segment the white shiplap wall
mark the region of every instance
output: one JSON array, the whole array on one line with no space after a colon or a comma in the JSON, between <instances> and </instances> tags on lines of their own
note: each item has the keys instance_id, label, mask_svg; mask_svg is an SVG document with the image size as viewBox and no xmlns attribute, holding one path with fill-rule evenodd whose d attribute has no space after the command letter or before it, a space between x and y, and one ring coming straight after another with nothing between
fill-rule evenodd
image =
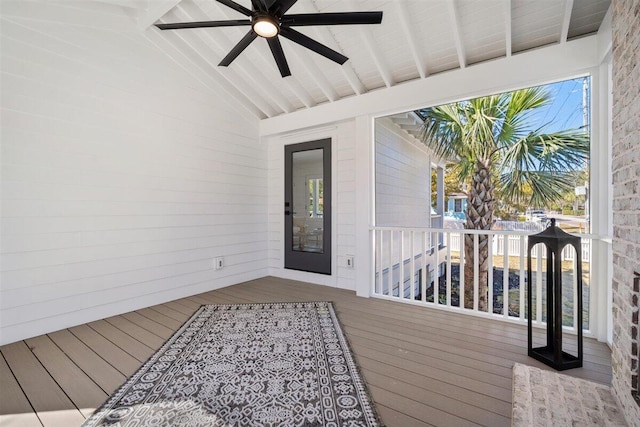
<instances>
[{"instance_id":1,"label":"white shiplap wall","mask_svg":"<svg viewBox=\"0 0 640 427\"><path fill-rule=\"evenodd\" d=\"M35 6L26 9L31 15L22 17L23 2L3 2L1 29L2 128L1 151L2 205L0 299L0 345L5 343L262 276L267 275L267 151L258 141L258 121L222 91L218 92L189 76L140 33L124 33L127 17L114 6L99 16L92 10L87 20L101 18L94 27L81 25L83 10L50 2L43 6L49 11L40 17ZM225 256L225 268L217 271L212 268L212 257ZM55 20L74 20L63 25Z\"/></svg>"},{"instance_id":2,"label":"white shiplap wall","mask_svg":"<svg viewBox=\"0 0 640 427\"><path fill-rule=\"evenodd\" d=\"M388 118L377 118L375 122L375 197L376 226L425 227L430 225L430 192L431 172L429 151L423 146L419 146L412 141L410 136L403 131Z\"/></svg>"},{"instance_id":3,"label":"white shiplap wall","mask_svg":"<svg viewBox=\"0 0 640 427\"><path fill-rule=\"evenodd\" d=\"M269 170L269 270L271 275L347 289L355 290L355 270L346 267L346 255L355 255L355 229L356 225L355 214L356 205L355 200L356 177L355 170L356 153L355 148L355 120L349 120L326 127L302 130L292 133L265 138L268 144ZM330 276L284 269L284 145L317 140L331 137L332 143L333 210L332 215L332 275Z\"/></svg>"}]
</instances>

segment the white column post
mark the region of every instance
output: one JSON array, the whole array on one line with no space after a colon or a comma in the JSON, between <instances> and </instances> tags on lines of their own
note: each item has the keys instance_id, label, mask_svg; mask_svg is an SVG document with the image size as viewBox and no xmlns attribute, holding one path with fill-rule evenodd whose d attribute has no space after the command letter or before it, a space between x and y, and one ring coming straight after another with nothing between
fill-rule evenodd
<instances>
[{"instance_id":1,"label":"white column post","mask_svg":"<svg viewBox=\"0 0 640 427\"><path fill-rule=\"evenodd\" d=\"M437 228L444 228L445 194L445 188L444 175L445 169L441 166L437 166L437 196L436 210L438 215L440 216L438 221ZM444 243L439 241L438 243Z\"/></svg>"},{"instance_id":2,"label":"white column post","mask_svg":"<svg viewBox=\"0 0 640 427\"><path fill-rule=\"evenodd\" d=\"M611 326L610 309L612 274L612 251L610 239L603 240L602 236L612 236L612 187L610 125L610 102L609 65L605 62L592 72L592 110L591 149L591 181L589 198L591 202L591 233L598 237L592 240L591 251L590 311L590 328L592 332L599 341L607 341Z\"/></svg>"},{"instance_id":3,"label":"white column post","mask_svg":"<svg viewBox=\"0 0 640 427\"><path fill-rule=\"evenodd\" d=\"M374 223L374 172L373 163L374 159L373 152L373 119L368 116L357 116L355 123L355 168L356 176L355 197L356 201L355 218L356 257L354 263L356 282L356 295L363 297L370 297L372 290L372 285L374 280L373 271L374 250L371 227Z\"/></svg>"},{"instance_id":4,"label":"white column post","mask_svg":"<svg viewBox=\"0 0 640 427\"><path fill-rule=\"evenodd\" d=\"M429 220L427 226L429 227L433 227L433 220L431 212L432 202L431 203L432 197L432 190L431 192L432 184L432 176L433 170L431 160L431 154L427 158L428 163L427 176L428 177L427 182L427 198L429 205L427 208L428 210L428 214Z\"/></svg>"}]
</instances>

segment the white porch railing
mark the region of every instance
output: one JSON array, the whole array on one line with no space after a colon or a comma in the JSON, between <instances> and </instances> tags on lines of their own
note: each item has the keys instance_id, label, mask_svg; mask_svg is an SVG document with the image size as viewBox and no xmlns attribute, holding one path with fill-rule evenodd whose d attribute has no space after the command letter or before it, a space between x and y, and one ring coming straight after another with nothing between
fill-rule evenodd
<instances>
[{"instance_id":1,"label":"white porch railing","mask_svg":"<svg viewBox=\"0 0 640 427\"><path fill-rule=\"evenodd\" d=\"M530 233L518 231L486 231L482 230L374 227L372 231L372 237L375 250L375 268L372 295L376 297L433 307L513 322L526 323L526 292L527 238ZM583 296L583 331L589 335L590 289L589 285L591 253L591 239L587 236L582 236L583 287L578 289L575 271L575 250L568 245L562 252L563 270L563 325L566 330L576 332L577 306L577 292L581 291ZM546 247L537 244L532 251L532 290L533 294L532 321L535 326L544 326L546 319L546 261ZM478 264L481 236L489 238L488 253L488 296L486 311L480 310L478 305L479 269ZM466 235L470 235L473 240L473 257L467 258L462 244ZM473 288L473 305L465 308L464 295L469 286ZM465 283L465 267L473 269L472 280L466 279L471 283Z\"/></svg>"}]
</instances>

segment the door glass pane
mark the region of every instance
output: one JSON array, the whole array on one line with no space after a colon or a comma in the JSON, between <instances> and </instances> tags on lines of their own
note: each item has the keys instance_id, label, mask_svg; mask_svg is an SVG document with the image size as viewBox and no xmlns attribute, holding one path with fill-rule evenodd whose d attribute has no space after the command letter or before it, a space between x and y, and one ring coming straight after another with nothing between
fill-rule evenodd
<instances>
[{"instance_id":1,"label":"door glass pane","mask_svg":"<svg viewBox=\"0 0 640 427\"><path fill-rule=\"evenodd\" d=\"M292 250L297 251L323 253L323 234L324 228L323 209L324 205L323 166L323 149L294 152L292 156L293 217L292 226Z\"/></svg>"}]
</instances>

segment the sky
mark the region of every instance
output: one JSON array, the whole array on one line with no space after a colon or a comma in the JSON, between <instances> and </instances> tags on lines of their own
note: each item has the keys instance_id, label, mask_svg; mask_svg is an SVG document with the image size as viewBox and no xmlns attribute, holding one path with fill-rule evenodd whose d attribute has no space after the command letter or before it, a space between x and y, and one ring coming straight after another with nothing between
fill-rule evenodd
<instances>
[{"instance_id":1,"label":"sky","mask_svg":"<svg viewBox=\"0 0 640 427\"><path fill-rule=\"evenodd\" d=\"M581 127L583 124L583 85L584 77L545 85L552 95L553 101L547 106L542 108L531 116L541 124L548 123L547 132Z\"/></svg>"}]
</instances>

